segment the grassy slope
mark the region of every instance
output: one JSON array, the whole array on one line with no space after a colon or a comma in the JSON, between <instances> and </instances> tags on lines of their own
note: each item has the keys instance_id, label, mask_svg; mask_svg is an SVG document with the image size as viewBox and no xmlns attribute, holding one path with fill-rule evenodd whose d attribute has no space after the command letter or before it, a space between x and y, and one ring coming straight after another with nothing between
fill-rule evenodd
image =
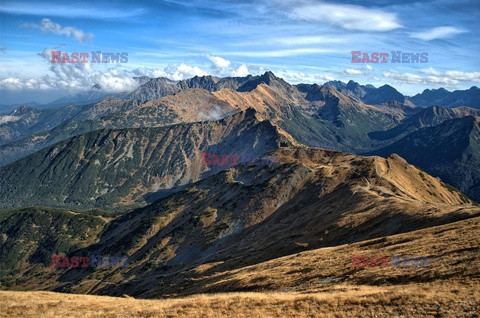
<instances>
[{"instance_id":1,"label":"grassy slope","mask_svg":"<svg viewBox=\"0 0 480 318\"><path fill-rule=\"evenodd\" d=\"M72 251L94 243L99 233L112 215L101 211L93 211L77 212L69 210L35 207L8 211L6 210L0 211L0 227L1 231L0 244L0 263L2 267L0 271L0 284L7 287L17 284L24 283L29 280L19 276L26 268L50 266L52 254L68 253Z\"/></svg>"},{"instance_id":2,"label":"grassy slope","mask_svg":"<svg viewBox=\"0 0 480 318\"><path fill-rule=\"evenodd\" d=\"M201 181L186 189L146 207L122 215L107 225L98 237L99 241L74 253L124 255L129 257L129 267L112 270L51 270L40 266L23 268L22 275L30 278L27 283L16 284L15 289L30 290L49 290L116 295L125 294L146 297L159 294L188 293L188 281L203 279L211 272L187 273L190 269L207 265L213 267L211 271L224 272L303 251L361 241L425 228L479 215L480 208L463 203L459 193L448 191L439 181L411 166L397 156L386 159L375 157L359 157L332 151L302 148L284 148L277 151L281 165L269 167L255 166L233 168ZM12 241L21 243L24 232L19 230L17 236L10 235ZM56 237L64 236L63 231L58 231ZM22 227L28 233L29 228Z\"/></svg>"},{"instance_id":3,"label":"grassy slope","mask_svg":"<svg viewBox=\"0 0 480 318\"><path fill-rule=\"evenodd\" d=\"M248 289L256 292L246 292L199 294L187 297L153 300L140 300L129 297L122 298L37 292L0 291L0 317L38 317L40 312L46 317L68 316L73 317L477 317L479 310L480 256L480 217L470 219L417 231L337 247L318 249L284 257L241 269L212 275L210 283L211 289L223 292ZM382 255L429 256L429 266L425 268L351 268L350 258L352 254L369 255ZM191 285L206 283L201 281Z\"/></svg>"}]
</instances>

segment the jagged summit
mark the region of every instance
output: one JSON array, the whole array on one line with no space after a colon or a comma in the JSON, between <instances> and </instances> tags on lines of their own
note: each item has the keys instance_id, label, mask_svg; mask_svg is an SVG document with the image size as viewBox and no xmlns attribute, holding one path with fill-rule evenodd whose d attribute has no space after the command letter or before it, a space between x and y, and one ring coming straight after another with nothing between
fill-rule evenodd
<instances>
[{"instance_id":1,"label":"jagged summit","mask_svg":"<svg viewBox=\"0 0 480 318\"><path fill-rule=\"evenodd\" d=\"M268 71L263 74L258 76L253 77L237 89L237 91L242 92L246 92L254 90L258 85L262 84L262 83L272 87L291 87L291 85L286 82L282 79L274 75L272 71Z\"/></svg>"}]
</instances>

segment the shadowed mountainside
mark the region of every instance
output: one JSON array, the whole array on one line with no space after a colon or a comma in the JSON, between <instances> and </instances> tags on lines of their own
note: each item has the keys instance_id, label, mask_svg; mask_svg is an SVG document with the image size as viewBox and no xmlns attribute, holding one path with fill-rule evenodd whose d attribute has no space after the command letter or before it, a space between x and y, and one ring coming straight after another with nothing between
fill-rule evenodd
<instances>
[{"instance_id":1,"label":"shadowed mountainside","mask_svg":"<svg viewBox=\"0 0 480 318\"><path fill-rule=\"evenodd\" d=\"M469 116L467 117L453 119L445 121L436 126L425 128L415 131L389 146L370 153L385 156L396 153L407 159L411 163L423 168L426 171L441 178L445 182L455 185L463 192L476 201L480 201L480 126L479 128L480 117Z\"/></svg>"},{"instance_id":2,"label":"shadowed mountainside","mask_svg":"<svg viewBox=\"0 0 480 318\"><path fill-rule=\"evenodd\" d=\"M353 243L447 223L479 215L480 208L473 206L467 198L395 155L386 159L378 157L362 157L326 150L288 147L276 150L280 161L280 166L239 165L211 176L152 204L122 215L107 223L99 234L91 240L96 242L77 251L54 249L51 254L87 255L92 254L128 256L129 266L124 268L73 268L69 270L49 267L49 263L22 267L20 274L26 277L36 277L28 282L29 288L45 286L60 291L121 295L128 291L130 295L149 297L162 295L188 293L187 286L204 276L236 269L307 250ZM31 231L30 227L14 228L16 213L0 221L0 229L13 241L23 240L25 231ZM26 263L32 255L27 253L20 256L19 263ZM61 239L64 234L53 231L50 235L55 239ZM41 241L43 236L31 236L32 240ZM200 271L200 276L191 274ZM44 230L37 233L48 233Z\"/></svg>"},{"instance_id":3,"label":"shadowed mountainside","mask_svg":"<svg viewBox=\"0 0 480 318\"><path fill-rule=\"evenodd\" d=\"M252 108L217 121L202 122L157 128L143 128L112 130L108 129L95 131L73 137L41 150L27 157L0 168L0 205L4 207L21 207L27 205L42 205L58 207L105 208L136 206L146 204L149 196L161 190L182 186L225 168L224 166L209 166L201 165L201 153L242 155L248 153L261 154L279 147L296 144L290 136L259 116Z\"/></svg>"}]
</instances>

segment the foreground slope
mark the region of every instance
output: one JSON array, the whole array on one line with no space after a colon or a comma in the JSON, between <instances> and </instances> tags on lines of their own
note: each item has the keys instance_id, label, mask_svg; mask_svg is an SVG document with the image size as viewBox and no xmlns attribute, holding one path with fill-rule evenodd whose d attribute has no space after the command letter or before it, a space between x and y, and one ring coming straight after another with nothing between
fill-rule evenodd
<instances>
[{"instance_id":1,"label":"foreground slope","mask_svg":"<svg viewBox=\"0 0 480 318\"><path fill-rule=\"evenodd\" d=\"M40 312L47 316L89 317L94 316L129 317L319 317L362 317L366 316L385 317L475 317L479 309L480 259L477 255L480 251L480 217L470 219L417 231L337 247L312 250L231 271L215 273L212 266L206 266L192 270L191 275L204 275L201 279L191 279L187 288L191 291L210 291L209 295L199 294L187 297L153 300L141 300L130 297L118 298L99 296L76 295L47 292L26 292L0 291L0 305L3 309L0 316L11 317L38 317ZM392 254L417 257L424 256L429 258L429 266L417 268L379 267L351 268L351 255L380 256ZM249 290L253 292L237 292L241 290ZM214 291L227 293L210 293Z\"/></svg>"},{"instance_id":2,"label":"foreground slope","mask_svg":"<svg viewBox=\"0 0 480 318\"><path fill-rule=\"evenodd\" d=\"M30 278L28 284L20 283L14 288L44 289L47 285L49 290L116 295L127 294L144 297L163 295L189 293L186 287L192 278L188 272L194 268L208 268L214 272L223 272L311 249L347 244L447 223L478 215L480 210L459 192L453 191L436 179L410 165L400 157L393 156L386 159L378 157L360 157L339 152L301 147L276 149L281 164L277 166L241 165L217 173L155 203L120 216L106 224L102 231L94 238L95 242L76 251L51 250L52 254L84 255L95 254L128 256L129 267L111 269L51 268L49 262L18 268L19 274ZM13 232L10 226L18 216L13 215L0 223L1 233L11 233L8 238L14 242L23 238L21 231ZM63 234L52 232L53 238L61 239ZM23 259L27 263L30 255L26 254Z\"/></svg>"},{"instance_id":3,"label":"foreground slope","mask_svg":"<svg viewBox=\"0 0 480 318\"><path fill-rule=\"evenodd\" d=\"M311 293L328 291L330 288L339 289L344 286L378 286L385 287L399 285L415 284L422 289L430 284L457 284L461 282L472 287L480 283L480 216L416 231L327 248L315 249L232 270L217 272L214 267L206 265L192 269L188 274L189 278L185 284L181 294L246 291L270 291ZM357 255L370 258L388 256L387 266L366 267L352 267L352 255ZM422 257L428 260L421 266L394 266L391 255L414 258ZM471 295L480 293L478 287Z\"/></svg>"}]
</instances>

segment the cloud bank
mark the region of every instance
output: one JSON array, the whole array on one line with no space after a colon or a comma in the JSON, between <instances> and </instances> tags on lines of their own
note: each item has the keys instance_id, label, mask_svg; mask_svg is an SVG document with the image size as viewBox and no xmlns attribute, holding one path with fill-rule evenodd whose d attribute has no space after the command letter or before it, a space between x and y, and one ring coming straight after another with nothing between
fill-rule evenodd
<instances>
[{"instance_id":1,"label":"cloud bank","mask_svg":"<svg viewBox=\"0 0 480 318\"><path fill-rule=\"evenodd\" d=\"M42 19L40 24L28 23L22 24L23 27L30 28L38 29L42 32L48 34L62 35L75 38L80 44L82 44L92 39L95 36L91 33L85 33L81 30L70 26L64 27L54 22L47 18Z\"/></svg>"},{"instance_id":2,"label":"cloud bank","mask_svg":"<svg viewBox=\"0 0 480 318\"><path fill-rule=\"evenodd\" d=\"M449 26L444 26L442 27L438 27L416 33L412 33L410 36L414 38L417 38L426 41L430 41L436 39L441 39L451 37L458 34L465 33L466 31L455 27Z\"/></svg>"},{"instance_id":3,"label":"cloud bank","mask_svg":"<svg viewBox=\"0 0 480 318\"><path fill-rule=\"evenodd\" d=\"M378 9L372 9L357 5L350 5L312 2L304 5L296 6L289 15L294 18L330 24L341 27L348 30L377 31L387 31L399 28L401 27L395 14Z\"/></svg>"}]
</instances>

